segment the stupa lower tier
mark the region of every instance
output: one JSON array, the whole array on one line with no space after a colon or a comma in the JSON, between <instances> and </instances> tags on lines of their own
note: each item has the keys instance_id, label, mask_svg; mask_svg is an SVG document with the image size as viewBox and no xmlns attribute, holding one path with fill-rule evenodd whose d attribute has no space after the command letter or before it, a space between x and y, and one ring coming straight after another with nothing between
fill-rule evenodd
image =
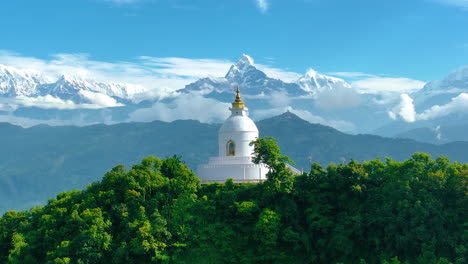
<instances>
[{"instance_id":1,"label":"stupa lower tier","mask_svg":"<svg viewBox=\"0 0 468 264\"><path fill-rule=\"evenodd\" d=\"M228 156L224 157L210 157L208 164L202 164L198 166L198 173L203 176L201 179L203 183L218 182L223 183L230 178L236 183L260 182L266 180L266 173L269 171L265 164L255 164L251 162L252 156L246 156L242 157L234 156Z\"/></svg>"}]
</instances>

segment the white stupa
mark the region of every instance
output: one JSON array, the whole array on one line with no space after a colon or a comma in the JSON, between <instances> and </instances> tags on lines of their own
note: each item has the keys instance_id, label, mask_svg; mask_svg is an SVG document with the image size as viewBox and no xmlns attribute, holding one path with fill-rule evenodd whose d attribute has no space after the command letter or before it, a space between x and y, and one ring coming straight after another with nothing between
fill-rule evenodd
<instances>
[{"instance_id":1,"label":"white stupa","mask_svg":"<svg viewBox=\"0 0 468 264\"><path fill-rule=\"evenodd\" d=\"M250 142L258 138L259 134L258 130L255 124L248 116L248 109L241 100L239 88L237 88L237 93L236 98L229 109L231 114L221 127L218 133L219 156L210 158L208 164L203 164L198 166L198 175L203 183L212 182L219 182L224 183L227 179L232 178L234 182L258 182L266 180L266 174L269 170L265 164L254 164L252 161L254 147L249 145Z\"/></svg>"}]
</instances>

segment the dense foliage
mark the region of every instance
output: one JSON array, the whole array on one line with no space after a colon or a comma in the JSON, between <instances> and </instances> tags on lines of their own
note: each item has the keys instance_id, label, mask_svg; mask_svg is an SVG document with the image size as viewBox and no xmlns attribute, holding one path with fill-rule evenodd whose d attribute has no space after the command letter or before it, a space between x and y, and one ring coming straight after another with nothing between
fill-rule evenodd
<instances>
[{"instance_id":1,"label":"dense foliage","mask_svg":"<svg viewBox=\"0 0 468 264\"><path fill-rule=\"evenodd\" d=\"M256 162L265 162L271 169L267 181L261 184L235 184L229 180L224 184L201 185L194 173L176 156L161 160L154 157L146 158L129 170L120 165L107 172L100 182L89 185L85 190L61 193L46 205L23 212L9 211L0 218L0 263L249 263L381 263L460 264L467 263L468 215L468 164L450 163L444 156L433 160L426 154L414 154L409 160L402 162L376 160L360 163L354 161L338 165L331 164L325 169L316 163L312 164L310 171L301 175L295 175L284 165L288 158L281 155L275 141L269 137L255 141Z\"/></svg>"},{"instance_id":2,"label":"dense foliage","mask_svg":"<svg viewBox=\"0 0 468 264\"><path fill-rule=\"evenodd\" d=\"M25 210L38 205L44 205L49 198L64 190L85 188L89 183L101 180L103 174L118 163L128 167L140 162L142 158L152 155L159 157L167 157L176 153L184 158L185 163L193 169L218 153L217 137L220 124L205 124L190 120L178 120L170 123L156 121L149 123L123 123L111 125L97 125L81 127L69 126L47 126L43 125L27 128L23 128L0 122L0 216L8 210ZM385 138L369 135L354 135L346 134L329 127L304 121L288 111L281 115L256 122L261 136L271 136L277 138L282 151L297 163L297 168L308 170L311 162L317 162L325 166L332 162L339 163L353 159L360 162L377 158L384 160L386 156L397 161L409 159L414 152L423 152L435 157L443 155L448 157L453 161L468 163L468 142L454 142L442 145L433 145L405 139Z\"/></svg>"}]
</instances>

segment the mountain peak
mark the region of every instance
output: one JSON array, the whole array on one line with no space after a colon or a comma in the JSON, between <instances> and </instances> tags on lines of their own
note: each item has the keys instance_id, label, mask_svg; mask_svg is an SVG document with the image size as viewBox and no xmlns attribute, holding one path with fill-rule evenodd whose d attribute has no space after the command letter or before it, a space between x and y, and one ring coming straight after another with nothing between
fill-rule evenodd
<instances>
[{"instance_id":1,"label":"mountain peak","mask_svg":"<svg viewBox=\"0 0 468 264\"><path fill-rule=\"evenodd\" d=\"M236 63L233 64L230 68L228 72L225 77L232 80L242 78L246 72L254 72L256 73L261 72L255 68L253 59L248 55L244 54L243 54ZM261 71L262 78L266 77L266 75L262 72Z\"/></svg>"},{"instance_id":2,"label":"mountain peak","mask_svg":"<svg viewBox=\"0 0 468 264\"><path fill-rule=\"evenodd\" d=\"M15 67L11 66L3 65L5 64L0 64L0 74L5 74L11 76L19 76L25 78L31 78L31 77L39 79L42 78L42 77L38 71L30 69L19 69Z\"/></svg>"},{"instance_id":3,"label":"mountain peak","mask_svg":"<svg viewBox=\"0 0 468 264\"><path fill-rule=\"evenodd\" d=\"M288 109L283 113L277 116L274 116L266 119L264 120L269 120L286 121L291 121L298 120L307 122L295 114L293 113Z\"/></svg>"},{"instance_id":4,"label":"mountain peak","mask_svg":"<svg viewBox=\"0 0 468 264\"><path fill-rule=\"evenodd\" d=\"M75 75L68 74L65 74L61 75L57 82L57 83L64 82L73 84L78 82L82 82L85 80L80 77Z\"/></svg>"},{"instance_id":5,"label":"mountain peak","mask_svg":"<svg viewBox=\"0 0 468 264\"><path fill-rule=\"evenodd\" d=\"M306 91L316 93L314 92L319 92L325 90L332 90L337 87L344 88L351 88L351 85L346 82L342 79L321 74L313 69L309 69L302 77L298 79L297 83L300 85L302 89Z\"/></svg>"},{"instance_id":6,"label":"mountain peak","mask_svg":"<svg viewBox=\"0 0 468 264\"><path fill-rule=\"evenodd\" d=\"M12 66L0 64L0 95L7 96L16 96L21 95L28 96L33 95L37 93L36 86L37 86L46 82L46 79L37 72L37 71L29 69L18 69Z\"/></svg>"},{"instance_id":7,"label":"mountain peak","mask_svg":"<svg viewBox=\"0 0 468 264\"><path fill-rule=\"evenodd\" d=\"M316 78L318 74L318 72L317 71L313 69L309 69L306 73L305 76L312 78Z\"/></svg>"},{"instance_id":8,"label":"mountain peak","mask_svg":"<svg viewBox=\"0 0 468 264\"><path fill-rule=\"evenodd\" d=\"M435 105L444 105L450 102L453 98L462 93L468 93L468 65L465 65L448 74L445 78L438 80L431 81L425 84L424 87L411 94L411 96L414 100L416 105L421 109L426 109Z\"/></svg>"},{"instance_id":9,"label":"mountain peak","mask_svg":"<svg viewBox=\"0 0 468 264\"><path fill-rule=\"evenodd\" d=\"M288 109L287 111L282 114L276 117L279 119L284 120L304 120L292 112Z\"/></svg>"},{"instance_id":10,"label":"mountain peak","mask_svg":"<svg viewBox=\"0 0 468 264\"><path fill-rule=\"evenodd\" d=\"M236 65L241 66L254 65L254 61L249 55L245 54L243 54L236 63Z\"/></svg>"}]
</instances>

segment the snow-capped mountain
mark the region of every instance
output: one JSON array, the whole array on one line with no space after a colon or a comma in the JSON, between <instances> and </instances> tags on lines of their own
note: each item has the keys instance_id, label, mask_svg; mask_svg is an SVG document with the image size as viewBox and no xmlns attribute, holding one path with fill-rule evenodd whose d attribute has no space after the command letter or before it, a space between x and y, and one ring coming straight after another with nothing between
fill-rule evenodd
<instances>
[{"instance_id":1,"label":"snow-capped mountain","mask_svg":"<svg viewBox=\"0 0 468 264\"><path fill-rule=\"evenodd\" d=\"M104 83L89 79L84 79L77 76L63 75L55 82L35 71L18 69L13 67L0 64L0 96L10 98L21 96L29 97L46 96L50 96L64 100L70 100L75 103L91 103L90 96L82 96L85 95L92 95L113 97L118 100L131 100L136 96L145 93L146 89L140 85L117 83Z\"/></svg>"},{"instance_id":2,"label":"snow-capped mountain","mask_svg":"<svg viewBox=\"0 0 468 264\"><path fill-rule=\"evenodd\" d=\"M468 98L466 94L468 93L468 65L460 68L452 72L442 79L429 82L421 89L409 95L414 101L403 103L403 100L398 109L401 113L404 107L409 111L410 115L412 111L415 118L414 122L408 123L403 120L398 120L390 123L374 131L377 134L387 136L403 136L408 137L422 141L428 142L428 135L432 135L433 142L444 143L444 137L438 137L435 132L428 133L438 127L453 127L451 130L461 129L461 125L467 124L468 102ZM460 131L460 133L466 133L466 131Z\"/></svg>"},{"instance_id":3,"label":"snow-capped mountain","mask_svg":"<svg viewBox=\"0 0 468 264\"><path fill-rule=\"evenodd\" d=\"M0 96L5 96L9 97L18 96L33 96L38 94L36 87L39 85L47 83L47 79L42 76L37 72L30 70L21 70L13 67L7 66L0 64Z\"/></svg>"},{"instance_id":4,"label":"snow-capped mountain","mask_svg":"<svg viewBox=\"0 0 468 264\"><path fill-rule=\"evenodd\" d=\"M115 83L104 83L69 75L62 75L56 82L48 84L40 85L36 88L41 95L51 95L58 98L66 100L71 100L77 103L82 103L84 98L81 91L88 91L101 94L120 99L131 99L136 95L145 92L145 88L141 86Z\"/></svg>"},{"instance_id":5,"label":"snow-capped mountain","mask_svg":"<svg viewBox=\"0 0 468 264\"><path fill-rule=\"evenodd\" d=\"M443 105L449 103L452 98L457 96L461 93L468 93L468 66L465 66L458 69L451 73L441 80L432 81L428 83L421 89L410 95L415 101L416 106L421 110L423 110L431 106L436 105Z\"/></svg>"},{"instance_id":6,"label":"snow-capped mountain","mask_svg":"<svg viewBox=\"0 0 468 264\"><path fill-rule=\"evenodd\" d=\"M232 65L227 73L224 77L216 78L204 78L188 85L179 91L186 93L196 91L206 94L217 93L231 93L236 86L241 86L243 94L250 95L259 95L263 94L267 95L276 92L286 92L291 96L301 96L314 94L323 90L331 90L343 87L350 88L351 86L342 79L326 76L310 70L296 82L292 83L285 82L281 80L268 77L264 72L256 68L253 60L250 56L243 54L237 62Z\"/></svg>"},{"instance_id":7,"label":"snow-capped mountain","mask_svg":"<svg viewBox=\"0 0 468 264\"><path fill-rule=\"evenodd\" d=\"M288 94L296 96L304 95L308 94L295 83L286 83L278 79L270 78L262 71L257 69L254 65L253 59L249 56L244 54L237 62L232 65L227 73L224 77L214 78L203 78L193 83L186 85L185 88L180 90L180 92L187 93L197 91L206 94L220 94L227 93L231 94L235 87L240 86L244 95L255 95L270 94L276 91L286 91Z\"/></svg>"},{"instance_id":8,"label":"snow-capped mountain","mask_svg":"<svg viewBox=\"0 0 468 264\"><path fill-rule=\"evenodd\" d=\"M323 75L312 69L309 69L306 74L297 80L297 83L303 90L314 93L320 92L326 90L332 90L338 88L351 88L351 85L346 82L342 79L334 77Z\"/></svg>"}]
</instances>

